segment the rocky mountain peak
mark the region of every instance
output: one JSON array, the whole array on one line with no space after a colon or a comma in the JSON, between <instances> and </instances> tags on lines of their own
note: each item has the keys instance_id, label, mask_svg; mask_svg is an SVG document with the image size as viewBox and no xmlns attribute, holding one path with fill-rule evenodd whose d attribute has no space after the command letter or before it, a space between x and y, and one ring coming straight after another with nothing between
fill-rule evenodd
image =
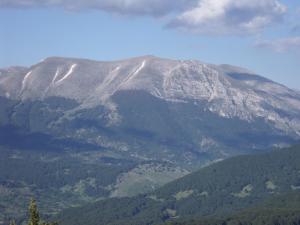
<instances>
[{"instance_id":1,"label":"rocky mountain peak","mask_svg":"<svg viewBox=\"0 0 300 225\"><path fill-rule=\"evenodd\" d=\"M203 104L210 111L224 118L238 118L243 120L250 121L254 118L261 118L274 124L277 128L287 131L292 131L300 135L300 93L255 74L248 70L228 65L213 65L194 60L176 60L164 59L153 56L143 56L129 59L107 62L72 58L50 57L27 69L17 68L1 71L0 80L0 95L16 99L42 99L53 96L57 96L75 100L82 104L91 106L107 104L117 92L130 90L146 92L157 98L167 101L176 102L187 102L194 101Z\"/></svg>"}]
</instances>

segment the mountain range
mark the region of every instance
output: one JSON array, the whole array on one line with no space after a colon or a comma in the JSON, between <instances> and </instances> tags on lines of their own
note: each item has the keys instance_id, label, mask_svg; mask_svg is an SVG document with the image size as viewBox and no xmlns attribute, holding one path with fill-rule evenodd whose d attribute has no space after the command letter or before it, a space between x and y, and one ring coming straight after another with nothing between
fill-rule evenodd
<instances>
[{"instance_id":1,"label":"mountain range","mask_svg":"<svg viewBox=\"0 0 300 225\"><path fill-rule=\"evenodd\" d=\"M138 158L149 159L163 159L188 165L202 164L206 161L225 158L232 155L278 146L284 146L298 141L300 137L300 96L298 92L260 76L248 70L227 65L212 65L193 60L176 60L164 59L152 56L144 56L125 60L110 62L102 62L80 59L52 57L28 68L14 67L0 70L0 81L1 111L0 124L13 126L34 133L45 133L57 138L69 138L104 148L112 149L116 152Z\"/></svg>"},{"instance_id":2,"label":"mountain range","mask_svg":"<svg viewBox=\"0 0 300 225\"><path fill-rule=\"evenodd\" d=\"M159 58L154 56L144 56L123 60L108 62L69 58L51 57L29 67L13 67L0 69L0 189L0 222L16 216L24 216L24 207L30 198L35 196L47 213L52 214L72 206L79 206L99 200L117 197L130 197L150 192L172 181L205 166L237 155L261 153L298 143L300 139L300 93L248 70L230 65L215 65L193 60L176 60ZM190 194L183 191L184 196Z\"/></svg>"}]
</instances>

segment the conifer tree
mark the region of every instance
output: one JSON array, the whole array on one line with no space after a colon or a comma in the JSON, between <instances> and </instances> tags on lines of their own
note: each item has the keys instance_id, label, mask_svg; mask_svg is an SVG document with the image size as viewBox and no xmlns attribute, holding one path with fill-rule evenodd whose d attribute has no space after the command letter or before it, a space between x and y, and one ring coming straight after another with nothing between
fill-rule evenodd
<instances>
[{"instance_id":1,"label":"conifer tree","mask_svg":"<svg viewBox=\"0 0 300 225\"><path fill-rule=\"evenodd\" d=\"M39 225L40 217L39 218L39 213L37 207L36 201L33 199L32 199L29 206L29 218L28 225Z\"/></svg>"},{"instance_id":2,"label":"conifer tree","mask_svg":"<svg viewBox=\"0 0 300 225\"><path fill-rule=\"evenodd\" d=\"M36 202L33 198L30 202L29 207L29 218L28 225L58 225L58 223L54 222L40 222L40 218ZM11 220L13 221L10 221L9 225L16 225L16 224L15 220Z\"/></svg>"}]
</instances>

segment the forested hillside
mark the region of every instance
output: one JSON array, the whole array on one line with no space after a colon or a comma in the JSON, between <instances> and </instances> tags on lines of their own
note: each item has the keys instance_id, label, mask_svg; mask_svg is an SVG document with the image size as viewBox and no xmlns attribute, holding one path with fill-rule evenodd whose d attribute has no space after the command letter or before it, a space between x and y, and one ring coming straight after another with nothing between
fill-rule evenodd
<instances>
[{"instance_id":1,"label":"forested hillside","mask_svg":"<svg viewBox=\"0 0 300 225\"><path fill-rule=\"evenodd\" d=\"M198 217L208 217L214 215L223 216L237 212L244 209L253 207L272 197L275 199L282 194L300 189L300 146L296 146L288 149L276 150L270 153L257 155L235 157L209 166L168 184L152 193L131 198L112 199L98 202L84 207L70 209L63 212L58 216L58 220L64 225L80 224L91 225L99 224L112 225L129 224L134 225L151 224L155 224L170 220L181 218ZM258 213L263 212L263 210L259 210ZM244 217L247 218L248 214Z\"/></svg>"},{"instance_id":2,"label":"forested hillside","mask_svg":"<svg viewBox=\"0 0 300 225\"><path fill-rule=\"evenodd\" d=\"M300 191L294 191L287 194L282 195L273 197L269 199L263 203L254 208L248 209L235 214L218 219L202 219L184 220L173 222L168 222L163 225L221 225L261 225L300 225Z\"/></svg>"}]
</instances>

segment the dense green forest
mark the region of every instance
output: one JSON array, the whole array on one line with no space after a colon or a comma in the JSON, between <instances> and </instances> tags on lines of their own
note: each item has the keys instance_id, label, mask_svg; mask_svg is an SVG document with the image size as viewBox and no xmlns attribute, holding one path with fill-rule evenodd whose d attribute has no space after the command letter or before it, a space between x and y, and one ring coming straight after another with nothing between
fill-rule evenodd
<instances>
[{"instance_id":1,"label":"dense green forest","mask_svg":"<svg viewBox=\"0 0 300 225\"><path fill-rule=\"evenodd\" d=\"M88 212L92 218L102 212L100 222L105 225L113 222L143 224L161 222L186 215L207 216L213 214L225 214L251 206L269 196L299 188L300 185L297 172L299 155L292 151L286 155L279 153L275 156L264 155L252 157L239 157L213 165L153 192L164 184L217 159L239 154L266 152L265 146L270 146L273 142L294 143L295 139L279 133L261 119L249 123L238 119L227 120L204 109L202 102L184 104L166 103L144 92L129 91L113 95L114 102L118 103L120 116L125 119L116 126L107 126L109 119L109 112L103 107L99 107L77 110L78 104L72 100L56 97L47 98L43 101L35 101L27 100L23 102L1 98L0 121L0 224L12 218L24 218L26 205L29 199L33 197L37 199L43 212L51 215L68 208L94 203L81 209L91 208ZM153 193L127 198L102 200L116 196L131 196L149 191ZM78 208L72 208L58 216L64 221L65 216L74 214ZM199 145L201 139L208 142L207 148Z\"/></svg>"},{"instance_id":2,"label":"dense green forest","mask_svg":"<svg viewBox=\"0 0 300 225\"><path fill-rule=\"evenodd\" d=\"M287 194L274 197L267 200L262 204L259 205L254 208L244 210L238 213L236 213L230 216L224 216L223 218L215 219L202 219L200 218L191 220L171 222L164 223L164 225L300 225L300 191L294 191Z\"/></svg>"},{"instance_id":3,"label":"dense green forest","mask_svg":"<svg viewBox=\"0 0 300 225\"><path fill-rule=\"evenodd\" d=\"M254 208L245 209L238 213L217 218L206 218L182 219L174 218L170 221L159 225L300 225L300 191L294 191L289 193L282 195L275 196L268 199ZM30 202L28 210L28 225L58 225L58 222L46 222L41 219L40 213L38 209L36 201L33 198ZM91 217L90 220L94 220L94 224L99 224L95 217ZM11 220L10 225L16 225L15 220ZM107 224L116 224L118 223L113 223L107 222ZM77 222L73 220L73 224L77 224ZM121 220L120 223L124 223ZM68 218L71 220L73 218ZM107 208L108 210L111 208Z\"/></svg>"},{"instance_id":4,"label":"dense green forest","mask_svg":"<svg viewBox=\"0 0 300 225\"><path fill-rule=\"evenodd\" d=\"M128 171L135 167L137 163L130 160L120 159L118 160L101 154L97 152L72 152L72 154L66 151L60 152L53 152L38 150L27 150L11 149L0 146L0 221L7 221L11 218L21 219L25 217L26 207L29 200L33 197L38 201L41 209L46 214L51 214L56 213L61 209L83 204L103 198L108 197L111 191L106 188L114 183L118 175Z\"/></svg>"},{"instance_id":5,"label":"dense green forest","mask_svg":"<svg viewBox=\"0 0 300 225\"><path fill-rule=\"evenodd\" d=\"M62 212L56 219L64 225L96 225L128 225L156 224L179 218L190 218L209 217L213 215L220 217L253 207L271 197L275 199L282 194L300 190L300 146L296 146L288 149L276 150L269 153L257 155L243 156L239 156L216 163L168 184L161 188L151 193L130 198L110 199L87 205L87 206L76 208L72 208ZM256 211L244 215L245 218L250 217ZM274 214L276 217L277 209L274 209ZM265 210L259 210L259 214Z\"/></svg>"},{"instance_id":6,"label":"dense green forest","mask_svg":"<svg viewBox=\"0 0 300 225\"><path fill-rule=\"evenodd\" d=\"M86 151L74 150L70 151L66 150L54 151L44 150L39 148L35 150L12 148L5 147L0 145L0 223L6 224L10 218L15 218L21 220L25 218L27 202L33 197L38 201L41 209L44 214L54 214L66 208L83 205L102 199L108 198L112 195L136 195L136 193L144 193L157 187L169 182L177 177L185 175L187 172L182 170L167 162L135 160L128 158L121 158L112 153L110 154L104 151Z\"/></svg>"}]
</instances>

